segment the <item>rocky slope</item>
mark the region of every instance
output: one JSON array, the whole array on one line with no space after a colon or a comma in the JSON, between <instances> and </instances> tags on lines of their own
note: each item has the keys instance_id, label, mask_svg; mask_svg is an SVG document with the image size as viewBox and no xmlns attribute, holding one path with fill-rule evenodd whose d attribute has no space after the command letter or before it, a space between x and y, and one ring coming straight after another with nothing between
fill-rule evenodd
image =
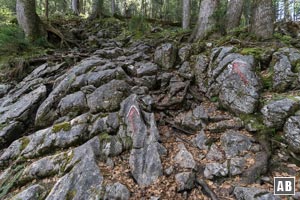
<instances>
[{"instance_id":1,"label":"rocky slope","mask_svg":"<svg viewBox=\"0 0 300 200\"><path fill-rule=\"evenodd\" d=\"M257 57L231 46L214 47L208 43L200 48L197 44L178 44L170 42L155 44L150 40L126 43L116 41L103 31L99 31L97 35L90 36L88 40L98 47L91 55L70 68L65 63L45 64L38 67L16 85L4 84L0 86L0 199L43 199L52 200L75 199L208 199L281 199L273 195L273 176L296 176L299 171L297 154L300 150L300 105L299 80L300 51L293 48L269 48Z\"/></svg>"}]
</instances>

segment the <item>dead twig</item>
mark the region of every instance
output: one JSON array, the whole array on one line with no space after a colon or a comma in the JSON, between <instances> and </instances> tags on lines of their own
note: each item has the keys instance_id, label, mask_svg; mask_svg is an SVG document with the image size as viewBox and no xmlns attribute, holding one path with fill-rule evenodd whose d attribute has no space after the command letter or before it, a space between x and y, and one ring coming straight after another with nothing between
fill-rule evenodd
<instances>
[{"instance_id":1,"label":"dead twig","mask_svg":"<svg viewBox=\"0 0 300 200\"><path fill-rule=\"evenodd\" d=\"M210 196L209 197L213 200L219 200L216 194L211 190L207 184L203 179L197 178L196 181L196 183L200 185L206 194Z\"/></svg>"}]
</instances>

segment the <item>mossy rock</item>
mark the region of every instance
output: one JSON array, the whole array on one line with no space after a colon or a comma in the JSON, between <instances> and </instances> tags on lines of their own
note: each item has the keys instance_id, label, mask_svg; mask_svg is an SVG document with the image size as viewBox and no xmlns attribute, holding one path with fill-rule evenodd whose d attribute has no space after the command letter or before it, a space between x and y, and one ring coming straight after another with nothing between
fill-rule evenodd
<instances>
[{"instance_id":1,"label":"mossy rock","mask_svg":"<svg viewBox=\"0 0 300 200\"><path fill-rule=\"evenodd\" d=\"M30 141L28 137L24 137L19 140L21 140L21 144L20 151L23 151L28 145Z\"/></svg>"},{"instance_id":2,"label":"mossy rock","mask_svg":"<svg viewBox=\"0 0 300 200\"><path fill-rule=\"evenodd\" d=\"M239 52L243 55L250 55L254 56L255 59L260 60L262 59L263 55L266 52L263 49L259 48L244 48Z\"/></svg>"},{"instance_id":3,"label":"mossy rock","mask_svg":"<svg viewBox=\"0 0 300 200\"><path fill-rule=\"evenodd\" d=\"M52 127L52 131L55 133L56 133L63 130L64 131L69 131L71 130L71 126L70 122L61 122L63 123L56 124Z\"/></svg>"}]
</instances>

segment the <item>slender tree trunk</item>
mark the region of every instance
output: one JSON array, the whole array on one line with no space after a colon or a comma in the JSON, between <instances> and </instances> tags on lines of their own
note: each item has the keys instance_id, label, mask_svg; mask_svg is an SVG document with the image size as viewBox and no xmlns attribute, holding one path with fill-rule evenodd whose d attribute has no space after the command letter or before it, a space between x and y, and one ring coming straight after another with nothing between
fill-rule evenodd
<instances>
[{"instance_id":1,"label":"slender tree trunk","mask_svg":"<svg viewBox=\"0 0 300 200\"><path fill-rule=\"evenodd\" d=\"M101 18L102 16L102 10L103 4L103 0L93 0L92 7L92 12L90 16L90 20L91 19Z\"/></svg>"},{"instance_id":2,"label":"slender tree trunk","mask_svg":"<svg viewBox=\"0 0 300 200\"><path fill-rule=\"evenodd\" d=\"M205 38L209 32L213 30L213 27L214 29L216 25L216 21L213 16L213 15L217 9L219 4L219 0L202 0L200 5L200 9L198 19L197 25L195 30L195 34L192 34L192 38L190 39L200 40Z\"/></svg>"},{"instance_id":3,"label":"slender tree trunk","mask_svg":"<svg viewBox=\"0 0 300 200\"><path fill-rule=\"evenodd\" d=\"M44 37L46 37L46 32L42 23L42 22L39 17L36 13L36 4L35 0L17 0L16 4L17 18L19 24L24 31L26 36L27 37L29 41L34 41L39 38Z\"/></svg>"},{"instance_id":4,"label":"slender tree trunk","mask_svg":"<svg viewBox=\"0 0 300 200\"><path fill-rule=\"evenodd\" d=\"M289 7L290 3L289 5L289 0L284 0L284 20L285 22L290 21L291 17L290 19L290 12Z\"/></svg>"},{"instance_id":5,"label":"slender tree trunk","mask_svg":"<svg viewBox=\"0 0 300 200\"><path fill-rule=\"evenodd\" d=\"M191 12L191 0L181 0L183 1L182 4L183 9L182 20L182 28L184 29L188 29L190 28Z\"/></svg>"},{"instance_id":6,"label":"slender tree trunk","mask_svg":"<svg viewBox=\"0 0 300 200\"><path fill-rule=\"evenodd\" d=\"M230 1L228 4L226 15L226 25L225 23L226 31L227 33L231 31L233 29L239 26L240 25L240 21L243 11L244 4L244 0L230 0Z\"/></svg>"},{"instance_id":7,"label":"slender tree trunk","mask_svg":"<svg viewBox=\"0 0 300 200\"><path fill-rule=\"evenodd\" d=\"M113 17L115 13L115 8L116 4L115 6L115 0L111 0L111 12Z\"/></svg>"},{"instance_id":8,"label":"slender tree trunk","mask_svg":"<svg viewBox=\"0 0 300 200\"><path fill-rule=\"evenodd\" d=\"M80 5L78 4L80 4L79 0L72 0L72 9L74 14L76 15L80 15L79 7Z\"/></svg>"},{"instance_id":9,"label":"slender tree trunk","mask_svg":"<svg viewBox=\"0 0 300 200\"><path fill-rule=\"evenodd\" d=\"M48 22L49 16L49 4L48 0L45 0L45 15Z\"/></svg>"},{"instance_id":10,"label":"slender tree trunk","mask_svg":"<svg viewBox=\"0 0 300 200\"><path fill-rule=\"evenodd\" d=\"M257 38L264 39L268 39L272 37L274 29L273 11L272 4L272 0L254 0L253 2L253 6L251 22L250 32L256 36Z\"/></svg>"}]
</instances>

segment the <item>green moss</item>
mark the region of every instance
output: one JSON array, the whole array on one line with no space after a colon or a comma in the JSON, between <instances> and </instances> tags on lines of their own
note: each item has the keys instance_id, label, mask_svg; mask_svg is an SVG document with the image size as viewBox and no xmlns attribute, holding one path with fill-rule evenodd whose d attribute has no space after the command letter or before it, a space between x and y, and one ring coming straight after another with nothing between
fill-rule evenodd
<instances>
[{"instance_id":1,"label":"green moss","mask_svg":"<svg viewBox=\"0 0 300 200\"><path fill-rule=\"evenodd\" d=\"M56 133L62 130L64 131L68 131L71 130L71 126L70 122L64 122L57 124L53 126L52 130L55 134Z\"/></svg>"},{"instance_id":2,"label":"green moss","mask_svg":"<svg viewBox=\"0 0 300 200\"><path fill-rule=\"evenodd\" d=\"M273 83L273 75L274 73L272 68L269 68L266 73L262 74L261 72L261 77L260 75L262 81L263 87L264 89L268 90L272 89Z\"/></svg>"},{"instance_id":3,"label":"green moss","mask_svg":"<svg viewBox=\"0 0 300 200\"><path fill-rule=\"evenodd\" d=\"M0 124L0 131L8 125L7 123L3 123L5 124Z\"/></svg>"},{"instance_id":4,"label":"green moss","mask_svg":"<svg viewBox=\"0 0 300 200\"><path fill-rule=\"evenodd\" d=\"M28 145L30 141L28 137L24 137L19 140L21 140L21 144L20 151L23 151Z\"/></svg>"},{"instance_id":5,"label":"green moss","mask_svg":"<svg viewBox=\"0 0 300 200\"><path fill-rule=\"evenodd\" d=\"M283 35L279 33L275 33L274 36L274 37L287 45L290 45L292 40L292 37L287 35Z\"/></svg>"},{"instance_id":6,"label":"green moss","mask_svg":"<svg viewBox=\"0 0 300 200\"><path fill-rule=\"evenodd\" d=\"M72 200L76 195L77 192L74 188L73 190L69 190L67 193L66 198L66 200Z\"/></svg>"},{"instance_id":7,"label":"green moss","mask_svg":"<svg viewBox=\"0 0 300 200\"><path fill-rule=\"evenodd\" d=\"M219 101L219 97L218 96L214 96L210 98L210 101L213 102L218 102Z\"/></svg>"},{"instance_id":8,"label":"green moss","mask_svg":"<svg viewBox=\"0 0 300 200\"><path fill-rule=\"evenodd\" d=\"M131 137L123 137L122 139L121 137L121 142L124 148L124 149L128 150L132 149L133 142Z\"/></svg>"},{"instance_id":9,"label":"green moss","mask_svg":"<svg viewBox=\"0 0 300 200\"><path fill-rule=\"evenodd\" d=\"M254 129L257 131L261 131L266 129L268 128L264 125L262 116L257 114L244 114L239 116L240 118L244 123L246 125L248 124L249 125Z\"/></svg>"},{"instance_id":10,"label":"green moss","mask_svg":"<svg viewBox=\"0 0 300 200\"><path fill-rule=\"evenodd\" d=\"M111 136L107 133L101 133L99 136L100 143L101 142L107 141L111 139Z\"/></svg>"},{"instance_id":11,"label":"green moss","mask_svg":"<svg viewBox=\"0 0 300 200\"><path fill-rule=\"evenodd\" d=\"M263 49L259 48L244 48L239 52L243 55L250 55L254 56L255 59L260 60L261 60L263 54L265 53Z\"/></svg>"}]
</instances>

